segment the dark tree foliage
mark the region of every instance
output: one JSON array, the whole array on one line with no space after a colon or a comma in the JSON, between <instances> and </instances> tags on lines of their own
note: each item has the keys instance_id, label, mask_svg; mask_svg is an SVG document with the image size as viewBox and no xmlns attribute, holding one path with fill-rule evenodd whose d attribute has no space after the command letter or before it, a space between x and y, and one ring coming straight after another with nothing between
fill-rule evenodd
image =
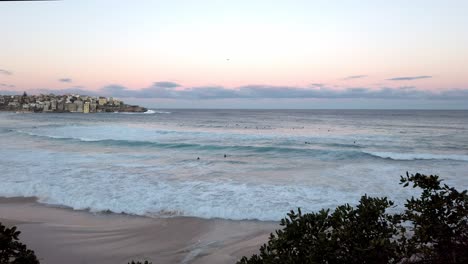
<instances>
[{"instance_id":1,"label":"dark tree foliage","mask_svg":"<svg viewBox=\"0 0 468 264\"><path fill-rule=\"evenodd\" d=\"M15 227L8 228L0 223L0 264L38 264L39 262L35 255L34 251L28 249L24 244L20 243L18 237L21 231L17 231Z\"/></svg>"},{"instance_id":2,"label":"dark tree foliage","mask_svg":"<svg viewBox=\"0 0 468 264\"><path fill-rule=\"evenodd\" d=\"M438 176L432 175L428 176L420 174L410 175L407 173L406 177L401 176L401 183L405 187L411 184L413 188L421 188L422 192L420 198L416 199L413 197L405 203L406 210L403 216L405 221L412 222L414 235L409 238L408 250L411 255L417 258L414 262L427 263L468 263L468 199L467 190L460 192L455 189L450 187L445 184L441 185L441 181Z\"/></svg>"},{"instance_id":3,"label":"dark tree foliage","mask_svg":"<svg viewBox=\"0 0 468 264\"><path fill-rule=\"evenodd\" d=\"M280 225L284 226L283 230L277 230L276 235L271 234L268 244L261 247L259 255L254 255L249 259L243 257L239 263L375 263L396 263L401 260L401 251L399 243L394 238L399 232L400 217L392 215L386 213L386 209L393 206L393 203L385 198L374 198L362 196L359 205L355 208L347 204L339 207L332 213L328 210L322 210L317 213L302 214L299 208L297 213L291 211L286 218L282 219Z\"/></svg>"},{"instance_id":4,"label":"dark tree foliage","mask_svg":"<svg viewBox=\"0 0 468 264\"><path fill-rule=\"evenodd\" d=\"M443 263L468 263L468 200L467 191L460 192L445 185L441 186L441 181L438 176L417 174L413 175L408 174L400 179L405 188L410 184L423 190L419 199L412 198L405 203L406 210L400 214L387 214L387 209L393 207L393 202L383 198L374 198L363 196L357 206L353 207L348 204L337 207L332 213L328 210L322 210L316 213L302 214L299 208L297 214L292 210L280 223L283 228L270 235L269 241L260 248L260 253L248 258L244 257L237 263L244 264L277 263Z\"/></svg>"},{"instance_id":5,"label":"dark tree foliage","mask_svg":"<svg viewBox=\"0 0 468 264\"><path fill-rule=\"evenodd\" d=\"M133 261L128 263L129 264L153 264L150 262L146 261L142 262L138 261L137 262Z\"/></svg>"}]
</instances>

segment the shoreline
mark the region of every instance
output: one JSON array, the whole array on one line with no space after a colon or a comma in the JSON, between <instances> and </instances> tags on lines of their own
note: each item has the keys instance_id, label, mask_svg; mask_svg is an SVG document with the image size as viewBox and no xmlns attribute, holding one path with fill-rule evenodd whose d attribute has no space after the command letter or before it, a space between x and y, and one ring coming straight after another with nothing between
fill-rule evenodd
<instances>
[{"instance_id":1,"label":"shoreline","mask_svg":"<svg viewBox=\"0 0 468 264\"><path fill-rule=\"evenodd\" d=\"M36 197L0 197L0 222L7 226L16 225L21 233L19 237L21 242L34 251L42 263L78 263L107 263L111 264L126 263L132 260L148 260L155 263L234 263L243 256L249 256L258 252L259 247L268 240L270 233L279 228L279 223L245 220L206 219L191 217L155 218L123 214L107 213L96 213L74 210L69 208L50 206L38 203Z\"/></svg>"}]
</instances>

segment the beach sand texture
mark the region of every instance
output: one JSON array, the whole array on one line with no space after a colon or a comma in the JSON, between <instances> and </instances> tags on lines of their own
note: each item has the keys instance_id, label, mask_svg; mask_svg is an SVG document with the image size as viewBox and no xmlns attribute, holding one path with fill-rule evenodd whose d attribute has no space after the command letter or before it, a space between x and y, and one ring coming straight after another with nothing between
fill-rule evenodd
<instances>
[{"instance_id":1,"label":"beach sand texture","mask_svg":"<svg viewBox=\"0 0 468 264\"><path fill-rule=\"evenodd\" d=\"M6 225L17 225L21 233L20 240L36 253L41 262L47 264L60 264L64 263L75 264L95 263L106 264L126 263L132 260L149 260L155 263L235 263L240 257L258 252L259 246L267 241L270 232L279 227L277 223L253 221L234 221L215 219L210 220L187 217L165 218L151 218L117 214L92 213L48 206L38 204L34 198L0 198L0 222Z\"/></svg>"}]
</instances>

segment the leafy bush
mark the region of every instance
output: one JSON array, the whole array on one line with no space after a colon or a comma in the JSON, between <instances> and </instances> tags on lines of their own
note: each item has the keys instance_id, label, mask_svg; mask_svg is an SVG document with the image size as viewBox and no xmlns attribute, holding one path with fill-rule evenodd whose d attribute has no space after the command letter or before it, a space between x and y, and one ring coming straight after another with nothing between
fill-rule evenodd
<instances>
[{"instance_id":1,"label":"leafy bush","mask_svg":"<svg viewBox=\"0 0 468 264\"><path fill-rule=\"evenodd\" d=\"M406 177L401 177L401 182L405 187L412 184L413 188L419 187L423 190L419 199L410 198L405 205L406 209L403 218L413 224L412 230L415 234L410 237L408 247L409 254L416 257L419 261L413 261L424 263L468 263L468 199L467 190L460 192L446 185L441 186L441 181L438 176L417 174L409 176L407 172Z\"/></svg>"},{"instance_id":2,"label":"leafy bush","mask_svg":"<svg viewBox=\"0 0 468 264\"><path fill-rule=\"evenodd\" d=\"M8 228L0 223L0 263L4 264L8 263L15 264L38 264L39 262L35 255L34 251L28 249L24 244L20 243L18 237L21 231L17 231L15 227Z\"/></svg>"},{"instance_id":3,"label":"leafy bush","mask_svg":"<svg viewBox=\"0 0 468 264\"><path fill-rule=\"evenodd\" d=\"M406 177L402 177L400 182L406 188L409 184L422 189L421 197L417 199L413 197L405 203L406 210L400 214L387 214L387 209L393 207L393 202L383 198L374 198L363 196L355 209L348 204L337 207L331 214L329 210L322 210L317 213L302 214L299 208L297 214L292 210L280 223L283 228L270 235L269 241L260 248L260 253L254 255L249 258L244 257L237 263L244 264L275 263L431 263L468 263L468 198L467 191L460 192L445 185L441 186L441 180L436 176L432 175L428 176L420 174L411 175L407 173Z\"/></svg>"}]
</instances>

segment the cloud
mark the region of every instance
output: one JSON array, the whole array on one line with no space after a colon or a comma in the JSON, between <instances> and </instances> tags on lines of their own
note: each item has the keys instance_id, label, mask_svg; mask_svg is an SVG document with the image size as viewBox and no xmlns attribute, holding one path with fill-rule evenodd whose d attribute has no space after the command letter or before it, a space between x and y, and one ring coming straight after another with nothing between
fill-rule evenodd
<instances>
[{"instance_id":1,"label":"cloud","mask_svg":"<svg viewBox=\"0 0 468 264\"><path fill-rule=\"evenodd\" d=\"M175 84L167 82L155 82L152 86L138 90L133 90L123 86L119 85L111 85L104 87L100 90L104 95L109 96L122 97L145 98L176 98L180 96L181 92L174 90Z\"/></svg>"},{"instance_id":2,"label":"cloud","mask_svg":"<svg viewBox=\"0 0 468 264\"><path fill-rule=\"evenodd\" d=\"M13 73L7 70L1 69L0 70L0 74L8 75L12 75Z\"/></svg>"},{"instance_id":3,"label":"cloud","mask_svg":"<svg viewBox=\"0 0 468 264\"><path fill-rule=\"evenodd\" d=\"M388 79L386 80L395 81L406 81L422 79L432 78L432 76L422 75L424 76L414 76L400 77L396 77Z\"/></svg>"},{"instance_id":4,"label":"cloud","mask_svg":"<svg viewBox=\"0 0 468 264\"><path fill-rule=\"evenodd\" d=\"M352 87L345 89L334 89L323 86L304 87L288 86L252 85L243 86L232 89L221 86L210 86L188 87L169 85L165 82L157 82L149 87L137 90L128 88L117 84L106 86L96 91L90 91L86 90L81 87L75 87L59 90L53 90L41 89L39 92L61 94L72 93L95 96L111 96L119 98L160 99L189 100L201 99L205 100L224 99L401 99L424 100L445 100L468 99L468 89L454 89L439 91L420 90L413 86L391 87L382 87L378 89L374 89L366 87Z\"/></svg>"},{"instance_id":5,"label":"cloud","mask_svg":"<svg viewBox=\"0 0 468 264\"><path fill-rule=\"evenodd\" d=\"M69 83L73 82L72 81L72 79L70 78L61 78L57 80L60 82Z\"/></svg>"},{"instance_id":6,"label":"cloud","mask_svg":"<svg viewBox=\"0 0 468 264\"><path fill-rule=\"evenodd\" d=\"M132 90L120 86L118 90L103 89L108 95L115 94L116 97L153 98L180 99L296 99L306 98L319 99L357 98L400 99L453 99L468 98L468 90L458 89L447 90L439 93L417 89L411 86L398 87L394 88L388 87L383 87L379 89L372 89L364 87L357 87L340 90L332 89L325 87L306 88L302 87L284 86L252 85L246 85L234 89L230 89L220 86L193 87L184 89L173 89L154 86L138 90Z\"/></svg>"},{"instance_id":7,"label":"cloud","mask_svg":"<svg viewBox=\"0 0 468 264\"><path fill-rule=\"evenodd\" d=\"M343 78L343 80L347 80L356 79L365 78L369 76L367 75L352 75L354 76L350 76Z\"/></svg>"},{"instance_id":8,"label":"cloud","mask_svg":"<svg viewBox=\"0 0 468 264\"><path fill-rule=\"evenodd\" d=\"M323 83L312 83L311 86L319 87L323 87L326 85Z\"/></svg>"},{"instance_id":9,"label":"cloud","mask_svg":"<svg viewBox=\"0 0 468 264\"><path fill-rule=\"evenodd\" d=\"M113 85L109 85L102 88L98 91L99 95L108 96L127 98L129 97L136 98L156 98L153 96L148 95L150 94L143 94L143 91L147 89L136 90L132 90L120 85L114 84Z\"/></svg>"},{"instance_id":10,"label":"cloud","mask_svg":"<svg viewBox=\"0 0 468 264\"><path fill-rule=\"evenodd\" d=\"M5 87L12 88L17 86L10 84L0 83L0 87Z\"/></svg>"},{"instance_id":11,"label":"cloud","mask_svg":"<svg viewBox=\"0 0 468 264\"><path fill-rule=\"evenodd\" d=\"M182 86L176 83L172 82L162 81L164 82L156 82L152 85L154 86L166 88L174 88Z\"/></svg>"}]
</instances>

